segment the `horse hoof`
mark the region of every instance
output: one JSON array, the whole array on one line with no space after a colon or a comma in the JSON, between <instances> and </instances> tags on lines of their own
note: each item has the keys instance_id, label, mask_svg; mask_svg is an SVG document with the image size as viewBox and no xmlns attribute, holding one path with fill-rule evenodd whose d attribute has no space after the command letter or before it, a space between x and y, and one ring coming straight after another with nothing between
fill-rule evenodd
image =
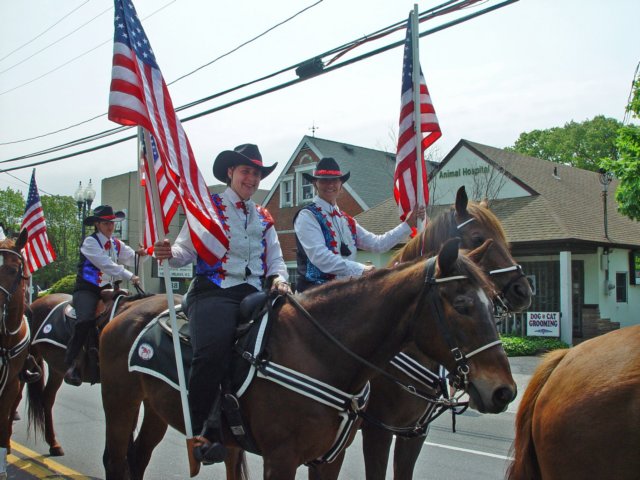
<instances>
[{"instance_id":1,"label":"horse hoof","mask_svg":"<svg viewBox=\"0 0 640 480\"><path fill-rule=\"evenodd\" d=\"M49 449L50 456L65 456L63 448L60 446L54 446Z\"/></svg>"}]
</instances>

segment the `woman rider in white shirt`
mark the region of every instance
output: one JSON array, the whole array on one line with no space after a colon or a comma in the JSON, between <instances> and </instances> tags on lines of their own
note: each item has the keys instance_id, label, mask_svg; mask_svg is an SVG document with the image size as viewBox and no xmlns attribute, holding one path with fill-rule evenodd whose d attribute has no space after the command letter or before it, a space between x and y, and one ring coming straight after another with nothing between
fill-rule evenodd
<instances>
[{"instance_id":1,"label":"woman rider in white shirt","mask_svg":"<svg viewBox=\"0 0 640 480\"><path fill-rule=\"evenodd\" d=\"M229 241L229 248L224 257L214 265L210 265L198 256L191 240L187 224L183 227L172 247L167 239L154 245L154 256L160 260L167 259L170 266L177 267L196 262L196 274L185 300L193 350L189 382L189 403L194 439L194 457L205 464L223 461L226 454L220 431L220 384L226 373L230 361L240 302L248 295L265 287L283 294L291 291L287 283L288 276L279 241L269 212L249 199L258 189L261 180L273 171L276 164L265 168L257 145L245 144L219 154L214 162L213 171L215 177L229 186L223 193L212 195L213 213L221 224Z\"/></svg>"},{"instance_id":2,"label":"woman rider in white shirt","mask_svg":"<svg viewBox=\"0 0 640 480\"><path fill-rule=\"evenodd\" d=\"M294 225L297 247L297 274L296 291L301 292L315 285L319 285L336 278L358 277L372 270L374 266L356 262L357 249L380 253L387 251L409 236L417 218L424 219L425 215L424 207L413 210L406 220L391 230L381 235L373 234L359 225L357 221L340 209L337 204L337 199L341 192L343 184L349 180L350 172L343 173L335 159L327 157L319 161L313 174L303 173L304 177L312 182L317 193L312 202L300 210L294 219Z\"/></svg>"}]
</instances>

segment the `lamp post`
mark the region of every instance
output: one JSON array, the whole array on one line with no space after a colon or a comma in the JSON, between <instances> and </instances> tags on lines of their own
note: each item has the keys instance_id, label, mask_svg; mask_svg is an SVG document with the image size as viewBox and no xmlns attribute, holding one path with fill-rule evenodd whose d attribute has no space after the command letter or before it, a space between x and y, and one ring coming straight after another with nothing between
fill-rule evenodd
<instances>
[{"instance_id":1,"label":"lamp post","mask_svg":"<svg viewBox=\"0 0 640 480\"><path fill-rule=\"evenodd\" d=\"M607 204L608 188L613 178L612 172L608 172L603 169L599 169L599 181L602 187L603 208L604 218L604 235L608 240L608 221Z\"/></svg>"},{"instance_id":2,"label":"lamp post","mask_svg":"<svg viewBox=\"0 0 640 480\"><path fill-rule=\"evenodd\" d=\"M78 207L78 218L81 223L81 243L84 239L85 235L85 228L84 219L90 214L92 201L95 199L96 193L92 185L91 178L86 188L82 188L82 183L80 180L78 188L74 194L74 198Z\"/></svg>"}]
</instances>

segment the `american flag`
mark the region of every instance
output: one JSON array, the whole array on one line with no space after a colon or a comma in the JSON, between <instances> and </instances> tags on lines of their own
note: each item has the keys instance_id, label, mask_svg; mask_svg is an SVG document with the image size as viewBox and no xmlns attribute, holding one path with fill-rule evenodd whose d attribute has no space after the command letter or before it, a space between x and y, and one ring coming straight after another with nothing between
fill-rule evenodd
<instances>
[{"instance_id":1,"label":"american flag","mask_svg":"<svg viewBox=\"0 0 640 480\"><path fill-rule=\"evenodd\" d=\"M51 263L57 258L53 248L48 239L45 219L35 177L35 168L32 173L26 207L21 227L27 229L28 233L28 241L24 248L24 253L27 264L31 273L33 273L44 266Z\"/></svg>"},{"instance_id":2,"label":"american flag","mask_svg":"<svg viewBox=\"0 0 640 480\"><path fill-rule=\"evenodd\" d=\"M209 192L197 165L188 139L179 119L176 114L166 85L149 42L131 1L115 0L115 20L114 51L109 102L109 119L123 125L138 125L144 128L154 137L161 164L166 173L158 182L167 181L185 213L193 244L200 257L209 264L215 264L228 250L228 240L217 218L212 215L214 210ZM162 204L163 224L168 225L171 219L166 217L167 213L173 215L177 209ZM171 201L168 195L165 201Z\"/></svg>"},{"instance_id":3,"label":"american flag","mask_svg":"<svg viewBox=\"0 0 640 480\"><path fill-rule=\"evenodd\" d=\"M411 14L408 21L404 52L402 83L401 106L399 132L394 179L394 196L399 208L400 217L403 221L410 211L414 209L417 199L417 185L416 136L414 117L413 79L413 60ZM441 136L441 131L418 59L417 63L420 70L420 105L421 119L420 123L422 178L424 205L429 205L429 196L426 166L424 160L424 151ZM427 135L422 138L423 132Z\"/></svg>"},{"instance_id":4,"label":"american flag","mask_svg":"<svg viewBox=\"0 0 640 480\"><path fill-rule=\"evenodd\" d=\"M169 232L169 225L178 208L178 203L174 186L177 182L174 177L173 181L169 181L167 177L167 172L160 160L154 137L150 136L150 143L152 152L150 157L147 153L146 145L143 139L139 142L140 148L140 175L141 185L144 189L145 199L145 229L143 239L143 244L145 248L151 247L159 237L156 219L154 214L153 205L153 198L151 190L151 183L147 180L153 178L149 169L151 164L145 159L153 159L153 165L155 169L155 177L157 181L159 197L162 210L163 230L165 234Z\"/></svg>"}]
</instances>

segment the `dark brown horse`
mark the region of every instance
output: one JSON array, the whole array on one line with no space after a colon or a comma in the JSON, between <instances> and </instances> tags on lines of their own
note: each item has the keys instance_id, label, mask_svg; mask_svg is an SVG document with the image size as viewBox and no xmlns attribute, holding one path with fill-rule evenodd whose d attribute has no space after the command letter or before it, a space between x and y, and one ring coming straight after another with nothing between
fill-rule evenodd
<instances>
[{"instance_id":1,"label":"dark brown horse","mask_svg":"<svg viewBox=\"0 0 640 480\"><path fill-rule=\"evenodd\" d=\"M31 352L42 367L45 361L49 369L46 381L44 377L38 381L28 385L28 407L30 426L38 433L43 433L45 440L49 446L49 453L53 456L64 456L64 450L57 440L54 427L53 408L58 390L62 384L65 373L68 367L65 363L65 357L66 349L64 344L38 341L31 346ZM97 316L96 323L101 329L114 314L114 306L117 314L124 311L136 301L149 295L141 294L126 297L127 292L123 290L103 290L102 297L97 306ZM40 298L31 304L32 318L32 326L34 334L39 331L43 323L52 312L57 312L62 310L72 302L72 296L64 293L55 293ZM90 376L87 368L82 368L83 382L95 381Z\"/></svg>"},{"instance_id":2,"label":"dark brown horse","mask_svg":"<svg viewBox=\"0 0 640 480\"><path fill-rule=\"evenodd\" d=\"M507 480L613 479L618 480L637 480L640 476L640 325L617 330L584 342L570 349L556 350L545 356L533 375L521 401L516 417L516 434L512 450L514 459L507 472Z\"/></svg>"},{"instance_id":3,"label":"dark brown horse","mask_svg":"<svg viewBox=\"0 0 640 480\"><path fill-rule=\"evenodd\" d=\"M18 375L22 369L28 354L30 335L29 326L24 316L25 306L25 291L28 271L21 253L28 239L28 233L24 228L16 240L8 239L0 241L0 478L6 478L7 460L7 455L10 451L10 439L12 432L12 423L16 404L20 395L21 386Z\"/></svg>"},{"instance_id":4,"label":"dark brown horse","mask_svg":"<svg viewBox=\"0 0 640 480\"><path fill-rule=\"evenodd\" d=\"M484 201L478 204L469 202L463 186L457 192L455 206L449 211L441 214L427 224L423 234L412 239L390 260L390 265L412 260L418 257L433 255L449 238L458 237L461 241L461 247L469 251L466 255L488 274L499 295L496 302L512 311L519 311L530 306L532 294L530 286L520 267L513 258L501 223ZM394 454L394 479L399 480L409 480L413 478L413 471L427 434L430 404L419 398L404 391L384 377L376 376L371 381L372 391L366 415L373 420L362 424L362 431L366 478L370 480L383 480L386 475L390 447L395 433L396 439ZM343 458L339 458L332 463L310 469L310 478L327 480L337 478ZM404 350L411 358L432 371L434 378L438 376L439 364L421 353L414 345ZM405 382L423 386L390 364L385 370ZM381 428L378 423L392 428Z\"/></svg>"},{"instance_id":5,"label":"dark brown horse","mask_svg":"<svg viewBox=\"0 0 640 480\"><path fill-rule=\"evenodd\" d=\"M485 412L501 412L515 396L515 385L493 321L490 287L484 274L468 259L458 256L458 241L451 241L444 246L437 259L421 260L390 269L381 269L366 278L327 284L295 298L343 346L379 368L413 340L423 351L459 374L477 408ZM101 337L100 356L103 403L107 427L105 461L106 479L142 478L153 449L162 439L169 424L184 433L179 395L172 387L152 376L128 370L127 357L133 341L154 316L167 306L164 301L145 302L116 317L106 328ZM322 457L333 445L342 418L335 409L258 376L239 399L250 431L263 458L265 479L293 479L298 466ZM269 360L353 395L362 391L375 370L353 358L331 341L290 301L281 307L268 339ZM144 419L131 455L127 458L128 445L143 402ZM452 352L457 347L470 358L463 356L465 365L457 363ZM237 471L230 460L227 464L227 479L237 478Z\"/></svg>"}]
</instances>

